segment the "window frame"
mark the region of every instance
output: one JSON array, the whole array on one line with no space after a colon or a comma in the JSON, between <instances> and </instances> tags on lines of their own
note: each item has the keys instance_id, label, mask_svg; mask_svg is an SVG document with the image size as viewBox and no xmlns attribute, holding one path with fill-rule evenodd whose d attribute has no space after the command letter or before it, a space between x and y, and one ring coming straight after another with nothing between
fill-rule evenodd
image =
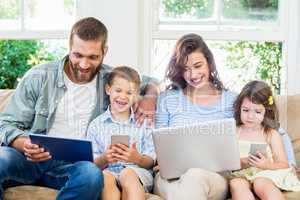
<instances>
[{"instance_id":1,"label":"window frame","mask_svg":"<svg viewBox=\"0 0 300 200\"><path fill-rule=\"evenodd\" d=\"M222 9L223 3L221 2L225 0L214 0L215 4L214 12L216 13L214 18L209 19L189 20L182 20L178 21L174 20L162 20L160 24L166 24L164 25L172 24L176 25L185 24L183 25L189 24L194 25L201 24L201 25L197 27L201 28L204 25L208 25L210 26L215 25L217 30L224 28L226 25L229 26L236 26L247 27L247 29L252 26L255 29L266 29L266 27L271 30L276 28L279 27L275 24L277 23L258 21L250 21L240 20L236 19L232 20L229 19L222 21L222 16L223 12ZM280 20L281 10L281 5L278 6L279 14L278 16ZM158 17L156 16L155 15L155 20L157 21L156 25L157 24L159 23L159 14L158 12ZM159 7L159 1L156 2L158 5L154 7L160 8ZM279 23L279 19L277 22Z\"/></svg>"},{"instance_id":2,"label":"window frame","mask_svg":"<svg viewBox=\"0 0 300 200\"><path fill-rule=\"evenodd\" d=\"M159 30L159 0L141 0L139 4L140 31L141 35L139 48L142 55L138 65L142 66L142 71L147 74L151 74L152 68L147 66L152 66L153 57L152 52L154 40L164 39L165 40L176 40L184 34L192 32L199 34L206 40L227 40L232 41L236 40L245 41L267 41L282 42L283 48L282 52L283 60L282 81L281 86L282 84L281 94L291 94L300 93L300 86L295 86L296 82L299 79L294 75L300 71L297 67L300 62L295 52L300 49L300 25L295 19L300 16L300 3L295 1L286 1L280 0L278 18L279 23L278 28L256 29L238 29L232 30L228 29L202 30L197 29L173 30Z\"/></svg>"},{"instance_id":3,"label":"window frame","mask_svg":"<svg viewBox=\"0 0 300 200\"><path fill-rule=\"evenodd\" d=\"M64 39L68 38L69 32L69 30L64 30L60 29L56 30L36 30L26 29L25 26L25 1L27 0L20 0L21 7L20 20L21 25L20 29L16 30L1 30L0 28L0 38L3 39L12 39L21 40L34 39L38 40L45 39ZM79 6L79 4L81 0L74 0L75 6L74 20L75 22L81 12L81 10Z\"/></svg>"}]
</instances>

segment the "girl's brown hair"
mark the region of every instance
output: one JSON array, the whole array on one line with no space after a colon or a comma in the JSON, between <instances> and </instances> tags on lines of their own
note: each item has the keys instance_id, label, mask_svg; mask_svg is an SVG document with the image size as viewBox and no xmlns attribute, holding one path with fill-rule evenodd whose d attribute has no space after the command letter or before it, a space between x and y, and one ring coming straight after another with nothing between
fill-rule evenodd
<instances>
[{"instance_id":1,"label":"girl's brown hair","mask_svg":"<svg viewBox=\"0 0 300 200\"><path fill-rule=\"evenodd\" d=\"M279 127L279 115L278 111L271 89L265 82L255 80L257 81L252 81L246 84L243 88L241 92L238 96L234 103L234 115L236 122L237 126L241 125L243 124L241 120L241 106L244 99L247 98L252 102L256 104L262 104L265 108L265 113L262 125L266 133L271 129L278 129Z\"/></svg>"},{"instance_id":2,"label":"girl's brown hair","mask_svg":"<svg viewBox=\"0 0 300 200\"><path fill-rule=\"evenodd\" d=\"M166 73L166 78L172 82L167 88L173 89L177 89L179 88L183 89L188 85L183 77L183 74L185 70L185 66L187 62L188 55L196 51L198 51L202 53L206 59L208 64L209 70L210 72L209 79L215 88L221 91L226 89L220 80L219 75L216 69L215 61L212 53L206 44L203 40L202 37L196 34L187 34L180 38L176 43L174 52L169 62Z\"/></svg>"}]
</instances>

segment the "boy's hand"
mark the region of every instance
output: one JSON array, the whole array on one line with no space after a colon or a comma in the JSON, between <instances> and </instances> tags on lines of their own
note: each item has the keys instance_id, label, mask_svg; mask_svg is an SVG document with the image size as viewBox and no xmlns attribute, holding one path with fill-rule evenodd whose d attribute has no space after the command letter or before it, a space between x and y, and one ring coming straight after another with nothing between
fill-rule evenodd
<instances>
[{"instance_id":1,"label":"boy's hand","mask_svg":"<svg viewBox=\"0 0 300 200\"><path fill-rule=\"evenodd\" d=\"M113 154L115 153L115 149L114 151L112 145L109 145L104 153L102 154L103 158L107 164L114 163L118 161L114 155Z\"/></svg>"},{"instance_id":2,"label":"boy's hand","mask_svg":"<svg viewBox=\"0 0 300 200\"><path fill-rule=\"evenodd\" d=\"M113 154L115 158L116 158L120 161L128 163L133 163L137 164L141 158L142 157L140 153L137 150L136 146L136 142L132 144L131 148L130 148L123 144L115 144L113 147L116 153Z\"/></svg>"},{"instance_id":3,"label":"boy's hand","mask_svg":"<svg viewBox=\"0 0 300 200\"><path fill-rule=\"evenodd\" d=\"M45 149L44 148L40 148L37 144L32 144L30 139L29 138L24 141L24 145L23 149L24 153L27 158L27 160L35 162L45 161L51 159L51 156L49 152L45 151Z\"/></svg>"}]
</instances>

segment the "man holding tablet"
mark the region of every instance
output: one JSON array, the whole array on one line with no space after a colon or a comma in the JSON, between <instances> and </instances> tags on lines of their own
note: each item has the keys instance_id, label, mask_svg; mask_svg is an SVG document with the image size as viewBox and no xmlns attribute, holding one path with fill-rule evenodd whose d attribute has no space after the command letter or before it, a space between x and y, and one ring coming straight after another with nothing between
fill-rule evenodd
<instances>
[{"instance_id":1,"label":"man holding tablet","mask_svg":"<svg viewBox=\"0 0 300 200\"><path fill-rule=\"evenodd\" d=\"M0 140L1 144L0 151L0 200L2 197L4 181L16 181L22 184L32 184L37 183L60 190L56 199L82 199L97 200L103 187L103 178L101 170L92 162L84 161L73 163L51 159L51 154L37 144L32 144L28 134L46 134L52 136L56 136L72 138L85 138L87 127L90 121L107 109L108 99L104 91L104 86L107 79L107 75L112 68L103 64L103 59L107 51L107 29L100 21L91 17L80 20L74 24L71 31L69 45L69 54L61 60L37 66L28 71L18 86L4 113L0 113ZM155 111L156 98L145 98L138 103L139 107L137 115L139 124L143 120L145 115L142 115L140 110L154 111L146 116L151 120ZM145 93L155 91L150 86Z\"/></svg>"}]
</instances>

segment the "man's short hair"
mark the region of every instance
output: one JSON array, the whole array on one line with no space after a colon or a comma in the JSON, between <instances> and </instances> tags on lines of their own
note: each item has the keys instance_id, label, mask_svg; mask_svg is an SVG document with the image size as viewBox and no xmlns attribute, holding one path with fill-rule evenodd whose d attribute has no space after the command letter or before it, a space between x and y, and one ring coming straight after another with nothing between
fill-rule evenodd
<instances>
[{"instance_id":1,"label":"man's short hair","mask_svg":"<svg viewBox=\"0 0 300 200\"><path fill-rule=\"evenodd\" d=\"M102 44L102 51L104 52L107 40L107 29L103 23L97 19L92 17L89 17L81 19L74 24L71 30L69 42L70 49L71 47L73 42L73 38L75 34L76 35L81 39L85 41L92 41L101 40Z\"/></svg>"}]
</instances>

